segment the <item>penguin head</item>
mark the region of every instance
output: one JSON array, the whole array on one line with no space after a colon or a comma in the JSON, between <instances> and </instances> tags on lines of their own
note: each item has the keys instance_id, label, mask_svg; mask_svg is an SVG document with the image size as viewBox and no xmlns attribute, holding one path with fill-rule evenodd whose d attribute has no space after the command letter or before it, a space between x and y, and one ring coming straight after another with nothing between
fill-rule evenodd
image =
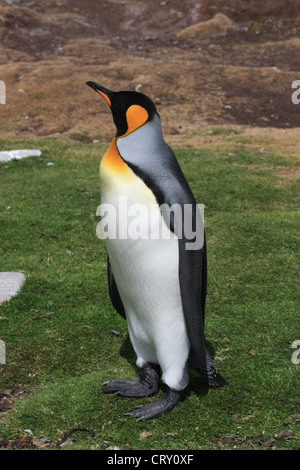
<instances>
[{"instance_id":1,"label":"penguin head","mask_svg":"<svg viewBox=\"0 0 300 470\"><path fill-rule=\"evenodd\" d=\"M117 129L116 134L117 137L124 137L137 129L153 118L158 113L155 105L151 99L145 95L139 92L129 91L125 91L115 92L104 87L92 81L89 81L85 83L99 93L104 99L110 107L113 117L113 119Z\"/></svg>"}]
</instances>

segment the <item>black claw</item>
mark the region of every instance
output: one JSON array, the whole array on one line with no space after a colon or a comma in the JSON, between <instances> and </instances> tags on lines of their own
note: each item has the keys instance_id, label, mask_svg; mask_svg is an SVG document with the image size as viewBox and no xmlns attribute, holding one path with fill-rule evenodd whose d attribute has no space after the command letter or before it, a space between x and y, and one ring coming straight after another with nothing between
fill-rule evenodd
<instances>
[{"instance_id":1,"label":"black claw","mask_svg":"<svg viewBox=\"0 0 300 470\"><path fill-rule=\"evenodd\" d=\"M147 364L141 369L140 380L120 379L116 379L109 381L104 382L101 387L100 390L106 393L112 393L119 396L130 397L144 397L152 395L157 393L159 388L159 376L155 366L149 365L151 364Z\"/></svg>"},{"instance_id":2,"label":"black claw","mask_svg":"<svg viewBox=\"0 0 300 470\"><path fill-rule=\"evenodd\" d=\"M144 421L162 416L164 414L168 413L181 403L181 392L176 391L169 388L168 387L165 397L161 399L156 400L150 403L142 405L139 405L129 412L123 414L122 416L130 416L139 418L135 421Z\"/></svg>"}]
</instances>

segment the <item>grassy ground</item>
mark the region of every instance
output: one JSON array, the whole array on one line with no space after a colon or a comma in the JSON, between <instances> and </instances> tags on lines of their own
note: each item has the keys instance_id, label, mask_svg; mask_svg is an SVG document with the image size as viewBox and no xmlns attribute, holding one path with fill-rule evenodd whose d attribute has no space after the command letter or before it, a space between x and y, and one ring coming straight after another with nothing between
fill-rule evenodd
<instances>
[{"instance_id":1,"label":"grassy ground","mask_svg":"<svg viewBox=\"0 0 300 470\"><path fill-rule=\"evenodd\" d=\"M0 339L5 341L7 352L6 365L0 365L0 389L9 389L19 393L22 398L15 400L11 409L0 415L0 437L7 440L24 439L30 429L38 444L44 436L56 443L66 432L78 427L89 427L96 434L78 430L69 436L75 440L67 449L99 449L114 446L136 449L299 449L299 367L291 361L293 341L300 339L298 289L299 182L293 177L282 177L280 171L291 174L298 163L295 159L260 151L237 143L238 136L225 134L222 145L176 150L176 154L199 203L204 203L208 248L208 290L206 331L216 364L231 385L222 389L208 390L192 377L183 404L171 413L153 421L137 424L133 418L117 416L148 399L127 399L103 394L97 390L103 381L116 377L136 378L135 358L127 336L126 323L113 309L109 300L106 279L106 257L104 245L96 236L96 210L99 203L98 164L105 145L53 139L22 141L0 140L0 151L10 147L39 148L43 151L42 157L0 164L1 271L23 271L27 278L24 288L18 296L0 306Z\"/></svg>"}]
</instances>

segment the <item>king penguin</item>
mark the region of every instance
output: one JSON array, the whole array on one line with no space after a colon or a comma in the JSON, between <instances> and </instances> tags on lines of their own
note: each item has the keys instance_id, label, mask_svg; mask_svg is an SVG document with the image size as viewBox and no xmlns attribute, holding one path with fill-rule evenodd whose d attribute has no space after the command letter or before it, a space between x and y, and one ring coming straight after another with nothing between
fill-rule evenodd
<instances>
[{"instance_id":1,"label":"king penguin","mask_svg":"<svg viewBox=\"0 0 300 470\"><path fill-rule=\"evenodd\" d=\"M228 384L217 370L207 349L204 331L204 318L207 277L206 243L202 219L194 197L173 152L163 138L160 116L153 101L143 93L131 91L115 92L91 80L85 83L99 93L110 107L116 128L116 134L102 158L100 167L101 205L108 204L113 207L115 216L111 223L115 225L114 235L106 237L108 285L109 295L114 308L127 322L130 340L137 357L136 364L139 369L139 380L113 379L103 383L101 391L125 397L146 397L157 393L162 382L164 389L164 397L137 407L124 415L136 417L138 421L152 419L169 412L181 403L184 391L189 381L189 370L194 370L209 387L218 387ZM136 204L143 209L138 220L143 237L130 236L128 230L129 218L125 217L120 204L120 199L125 200L128 208ZM187 221L191 226L186 231Z\"/></svg>"}]
</instances>

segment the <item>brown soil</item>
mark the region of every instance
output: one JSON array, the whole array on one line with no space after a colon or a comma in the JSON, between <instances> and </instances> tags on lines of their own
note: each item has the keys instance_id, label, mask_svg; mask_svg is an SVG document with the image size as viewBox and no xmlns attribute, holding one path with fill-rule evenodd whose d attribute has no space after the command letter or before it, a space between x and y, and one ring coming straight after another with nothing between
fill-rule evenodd
<instances>
[{"instance_id":1,"label":"brown soil","mask_svg":"<svg viewBox=\"0 0 300 470\"><path fill-rule=\"evenodd\" d=\"M115 131L106 104L84 82L94 80L113 90L136 89L147 94L157 103L162 119L165 136L174 145L202 145L207 139L207 129L214 126L237 129L250 134L268 135L285 149L290 146L292 155L299 149L300 105L292 104L292 82L300 79L300 2L296 0L201 0L146 0L140 1L120 0L86 1L72 0L44 0L38 1L0 0L0 79L6 83L6 105L0 105L0 132L27 136L70 135L90 141L94 139L108 139Z\"/></svg>"}]
</instances>

